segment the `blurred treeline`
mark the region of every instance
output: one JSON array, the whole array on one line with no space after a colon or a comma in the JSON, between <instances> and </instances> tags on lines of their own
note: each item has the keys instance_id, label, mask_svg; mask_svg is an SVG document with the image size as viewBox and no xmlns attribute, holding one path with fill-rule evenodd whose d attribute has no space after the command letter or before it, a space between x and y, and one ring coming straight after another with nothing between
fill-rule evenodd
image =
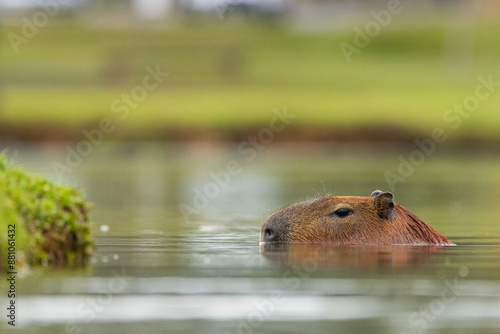
<instances>
[{"instance_id":1,"label":"blurred treeline","mask_svg":"<svg viewBox=\"0 0 500 334\"><path fill-rule=\"evenodd\" d=\"M0 72L0 138L26 140L78 140L83 129L95 127L105 116L116 120L117 129L108 135L114 139L163 139L206 138L239 139L256 128L266 126L273 115L272 109L285 107L296 116L284 138L296 140L408 140L429 135L435 127L445 128L451 139L500 141L499 120L500 92L492 92L454 128L446 119L446 111L475 93L481 77L500 82L500 20L500 7L496 1L451 1L399 2L398 12L387 16L392 1L276 1L270 10L257 1L81 1L72 7L31 7L2 10L2 32ZM144 89L144 79L153 68L169 74L152 89ZM347 57L342 46L347 44L357 49ZM125 106L129 109L125 120L116 109Z\"/></svg>"}]
</instances>

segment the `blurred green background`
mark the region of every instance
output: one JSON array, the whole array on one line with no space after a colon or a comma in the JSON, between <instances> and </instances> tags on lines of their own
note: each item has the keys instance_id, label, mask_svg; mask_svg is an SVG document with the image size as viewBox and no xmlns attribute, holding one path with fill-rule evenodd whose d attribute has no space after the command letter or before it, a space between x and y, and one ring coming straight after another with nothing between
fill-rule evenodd
<instances>
[{"instance_id":1,"label":"blurred green background","mask_svg":"<svg viewBox=\"0 0 500 334\"><path fill-rule=\"evenodd\" d=\"M446 117L448 109L474 95L481 76L500 83L500 7L496 1L429 1L416 3L400 1L397 13L390 13L388 2L356 1L269 1L277 7L262 7L262 2L252 1L244 8L245 1L80 1L74 6L1 7L2 28L0 74L0 139L27 140L79 140L83 138L81 130L97 128L102 118L110 118L116 127L104 139L241 140L258 127L268 126L274 108L285 108L296 116L291 125L279 138L298 140L374 140L412 141L416 138L430 137L433 129L442 128L452 141L462 142L466 140L496 142L500 140L500 92L494 91L465 117L452 112ZM167 74L153 89L144 89L144 81L149 69L158 69ZM347 44L358 49L347 60L341 48Z\"/></svg>"},{"instance_id":2,"label":"blurred green background","mask_svg":"<svg viewBox=\"0 0 500 334\"><path fill-rule=\"evenodd\" d=\"M20 281L19 333L53 333L73 329L104 334L123 328L123 333L149 332L202 333L289 333L358 332L383 333L424 332L412 316L430 310L429 330L435 333L498 332L500 233L498 198L500 193L500 130L500 2L496 0L128 0L0 0L0 150L9 149L6 158L50 179L78 186L95 205L90 213L97 250L87 271L57 270ZM367 269L357 260L345 267L333 266L295 272L308 266L285 266L267 261L258 248L260 225L267 215L280 207L325 193L367 196L375 189L391 191L399 202L459 245L432 254L429 262L398 268L397 251L385 253L378 265ZM277 291L290 299L266 313L255 328L238 327L241 319L250 319L259 300ZM115 271L133 276L134 281L122 290L109 290ZM294 116L282 131L269 132L278 110ZM445 283L458 281L460 289L440 307ZM98 304L90 319L85 316L86 301L103 298L106 304Z\"/></svg>"}]
</instances>

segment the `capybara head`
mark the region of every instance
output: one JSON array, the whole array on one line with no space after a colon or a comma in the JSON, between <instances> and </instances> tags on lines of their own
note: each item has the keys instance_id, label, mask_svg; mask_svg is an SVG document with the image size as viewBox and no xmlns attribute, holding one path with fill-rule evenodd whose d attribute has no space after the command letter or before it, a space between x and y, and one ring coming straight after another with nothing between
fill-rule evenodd
<instances>
[{"instance_id":1,"label":"capybara head","mask_svg":"<svg viewBox=\"0 0 500 334\"><path fill-rule=\"evenodd\" d=\"M266 243L311 243L344 245L379 244L438 245L454 245L446 237L436 231L408 210L400 205L393 202L393 197L392 193L376 190L368 197L327 195L297 203L276 211L266 218L261 228L260 241Z\"/></svg>"}]
</instances>

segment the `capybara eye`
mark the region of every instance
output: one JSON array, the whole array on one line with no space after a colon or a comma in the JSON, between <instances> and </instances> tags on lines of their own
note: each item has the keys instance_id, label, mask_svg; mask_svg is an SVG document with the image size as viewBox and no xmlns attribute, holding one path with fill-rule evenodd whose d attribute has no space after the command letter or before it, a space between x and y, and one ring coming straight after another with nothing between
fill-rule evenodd
<instances>
[{"instance_id":1,"label":"capybara eye","mask_svg":"<svg viewBox=\"0 0 500 334\"><path fill-rule=\"evenodd\" d=\"M335 211L329 214L329 216L336 216L341 218L346 217L354 213L355 212L351 209L347 208L340 208Z\"/></svg>"}]
</instances>

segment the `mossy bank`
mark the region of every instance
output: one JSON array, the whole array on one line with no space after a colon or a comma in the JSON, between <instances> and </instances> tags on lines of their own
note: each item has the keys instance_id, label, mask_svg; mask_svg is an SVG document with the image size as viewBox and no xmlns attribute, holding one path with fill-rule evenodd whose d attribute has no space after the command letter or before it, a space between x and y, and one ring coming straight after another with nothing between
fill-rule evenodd
<instances>
[{"instance_id":1,"label":"mossy bank","mask_svg":"<svg viewBox=\"0 0 500 334\"><path fill-rule=\"evenodd\" d=\"M9 254L12 261L12 252L15 248L16 269L20 269L24 267L41 265L60 266L77 266L86 264L95 248L90 235L90 222L88 216L89 205L76 189L64 185L52 183L41 176L32 175L21 168L8 163L5 154L0 154L0 225L2 229L0 236L0 270L5 271L9 262Z\"/></svg>"}]
</instances>

